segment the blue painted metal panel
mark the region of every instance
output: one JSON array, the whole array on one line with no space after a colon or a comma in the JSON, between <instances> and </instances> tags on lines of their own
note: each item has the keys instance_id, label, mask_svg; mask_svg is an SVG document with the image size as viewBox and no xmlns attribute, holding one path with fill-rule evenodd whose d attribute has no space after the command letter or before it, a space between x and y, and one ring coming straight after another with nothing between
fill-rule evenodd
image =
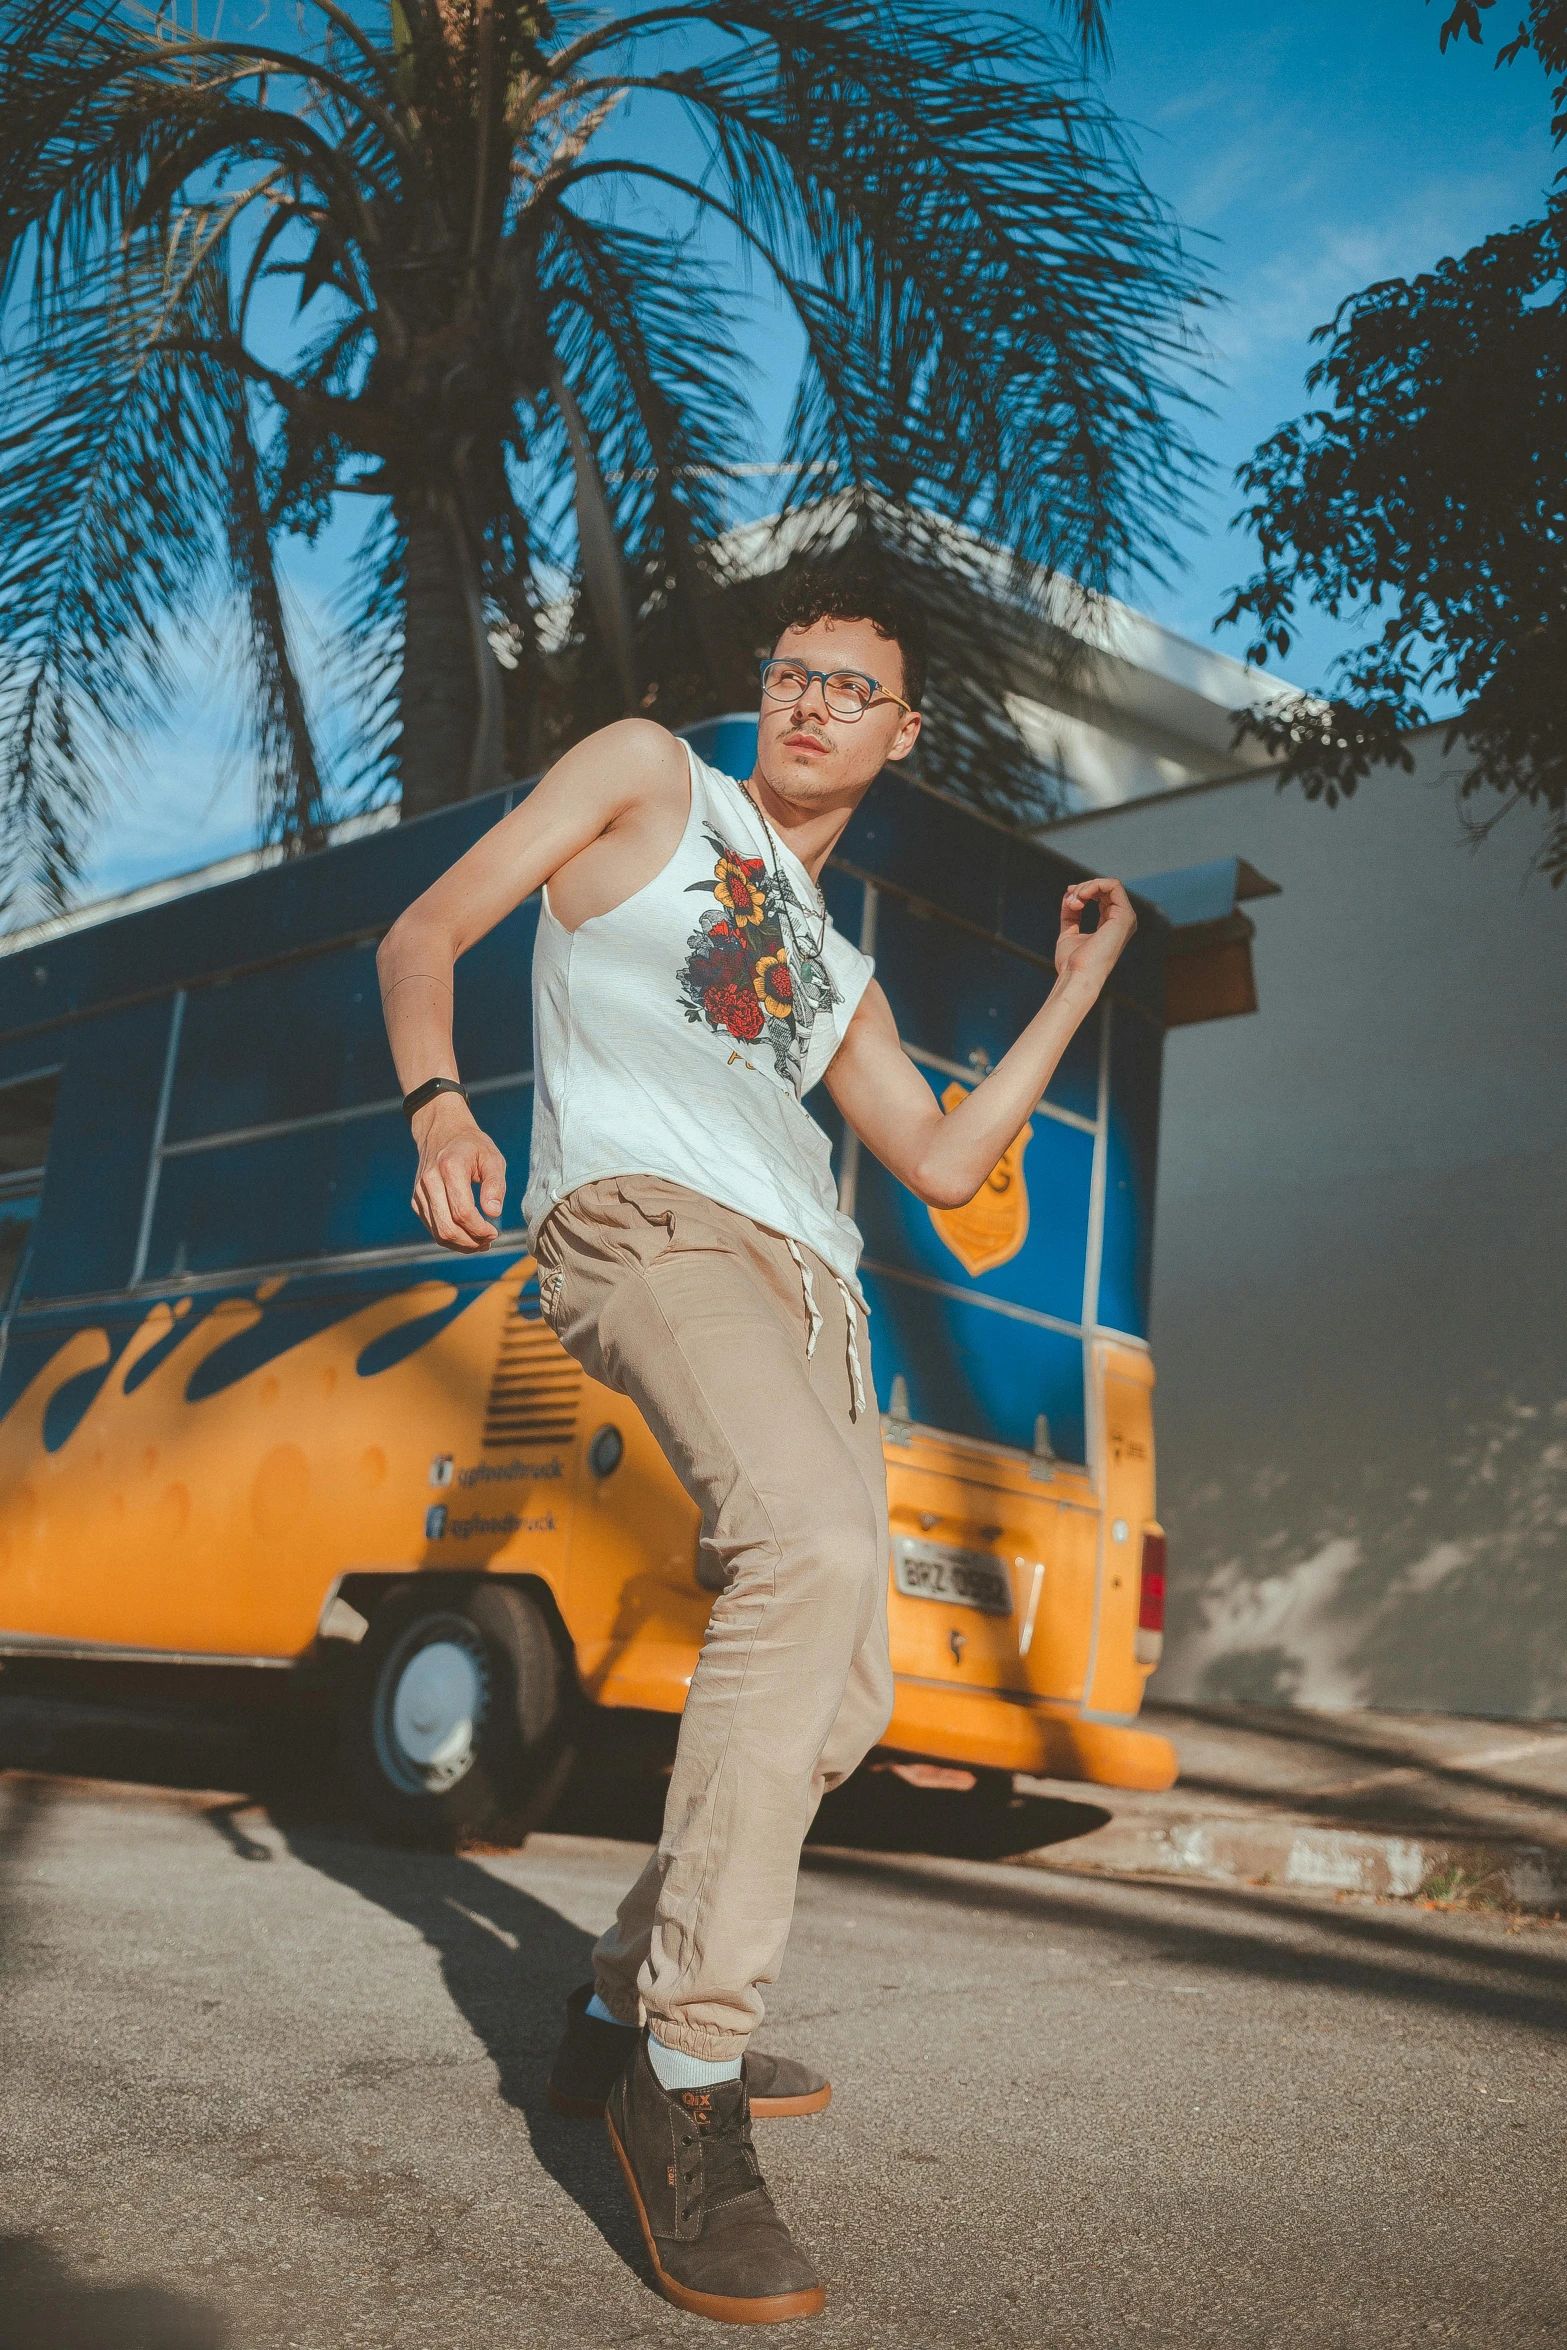
<instances>
[{"instance_id":1,"label":"blue painted metal panel","mask_svg":"<svg viewBox=\"0 0 1567 2350\"><path fill-rule=\"evenodd\" d=\"M409 1202L414 1160L406 1124L398 1110L386 1110L336 1125L315 1126L178 1155L163 1162L145 1272L150 1282L370 1249L419 1246L428 1239ZM508 1159L508 1182L514 1201L525 1178L532 1088L524 1084L481 1097L482 1121Z\"/></svg>"},{"instance_id":2,"label":"blue painted metal panel","mask_svg":"<svg viewBox=\"0 0 1567 2350\"><path fill-rule=\"evenodd\" d=\"M454 1042L458 1065L467 1081L474 1082L532 1068L531 978L533 949L540 912L537 897L524 904L462 957L455 972Z\"/></svg>"},{"instance_id":3,"label":"blue painted metal panel","mask_svg":"<svg viewBox=\"0 0 1567 2350\"><path fill-rule=\"evenodd\" d=\"M29 1029L133 996L191 986L243 964L272 961L389 926L407 904L505 813L511 794L500 791L332 849L69 933L22 953L0 958L0 1034Z\"/></svg>"},{"instance_id":4,"label":"blue painted metal panel","mask_svg":"<svg viewBox=\"0 0 1567 2350\"><path fill-rule=\"evenodd\" d=\"M872 875L890 889L939 907L944 912L1039 959L1048 990L1064 890L1086 869L931 792L921 790L885 773L858 808L835 850L836 859ZM1113 986L1116 996L1137 1001L1162 1019L1167 928L1156 908L1143 906L1139 931L1118 965Z\"/></svg>"},{"instance_id":5,"label":"blue painted metal panel","mask_svg":"<svg viewBox=\"0 0 1567 2350\"><path fill-rule=\"evenodd\" d=\"M480 1095L473 1105L478 1121L506 1158L508 1199L504 1220L511 1225L520 1224L520 1205L528 1176L534 1094L531 1081ZM405 1183L411 1182L411 1162L405 1151L403 1163ZM406 1147L407 1128L403 1128Z\"/></svg>"},{"instance_id":6,"label":"blue painted metal panel","mask_svg":"<svg viewBox=\"0 0 1567 2350\"><path fill-rule=\"evenodd\" d=\"M52 1317L46 1325L15 1317L10 1325L0 1371L0 1417L4 1416L76 1328L80 1327L83 1317L73 1308L68 1316ZM127 1332L134 1327L139 1315L126 1321Z\"/></svg>"},{"instance_id":7,"label":"blue painted metal panel","mask_svg":"<svg viewBox=\"0 0 1567 2350\"><path fill-rule=\"evenodd\" d=\"M1066 1460L1085 1460L1083 1349L1079 1339L1002 1316L977 1303L965 1302L869 1271L864 1282L872 1310L873 1364L878 1401L883 1411L890 1407L893 1378L901 1373L906 1381L911 1417L921 1424L1025 1450L1032 1450L1037 1415L1047 1416L1056 1451Z\"/></svg>"},{"instance_id":8,"label":"blue painted metal panel","mask_svg":"<svg viewBox=\"0 0 1567 2350\"><path fill-rule=\"evenodd\" d=\"M1163 1033L1129 1007L1118 1007L1112 1021L1105 1205L1098 1315L1099 1324L1144 1338L1148 1336Z\"/></svg>"},{"instance_id":9,"label":"blue painted metal panel","mask_svg":"<svg viewBox=\"0 0 1567 2350\"><path fill-rule=\"evenodd\" d=\"M165 1059L172 1002L166 999L111 1012L58 1035L52 1045L64 1063L40 1213L24 1293L36 1297L119 1288L130 1279L141 1215L146 1173Z\"/></svg>"},{"instance_id":10,"label":"blue painted metal panel","mask_svg":"<svg viewBox=\"0 0 1567 2350\"><path fill-rule=\"evenodd\" d=\"M380 1008L373 942L366 942L189 991L165 1138L170 1142L322 1114L397 1095L398 1088Z\"/></svg>"},{"instance_id":11,"label":"blue painted metal panel","mask_svg":"<svg viewBox=\"0 0 1567 2350\"><path fill-rule=\"evenodd\" d=\"M1080 1325L1093 1150L1092 1136L1037 1116L1021 1165L1028 1198L1027 1233L1019 1252L996 1268L972 1276L942 1238L928 1208L867 1154L862 1154L856 1207L868 1258L987 1297L997 1298ZM938 1075L932 1079L937 1092L949 1082Z\"/></svg>"},{"instance_id":12,"label":"blue painted metal panel","mask_svg":"<svg viewBox=\"0 0 1567 2350\"><path fill-rule=\"evenodd\" d=\"M314 1127L206 1150L164 1162L147 1261L147 1279L157 1281L293 1260L326 1252L418 1244L425 1235L410 1206L410 1148L401 1114L393 1110L341 1126Z\"/></svg>"},{"instance_id":13,"label":"blue painted metal panel","mask_svg":"<svg viewBox=\"0 0 1567 2350\"><path fill-rule=\"evenodd\" d=\"M382 1020L373 941L364 941L189 991L166 1137L171 1143L260 1124L280 1123L398 1097L399 1088ZM454 1031L459 1065L471 1082L527 1069L531 1062L530 969L538 907L530 904L501 924L458 965Z\"/></svg>"},{"instance_id":14,"label":"blue painted metal panel","mask_svg":"<svg viewBox=\"0 0 1567 2350\"><path fill-rule=\"evenodd\" d=\"M838 932L853 944L858 944L861 939L865 899L865 885L856 878L829 868L822 876L822 890L831 919Z\"/></svg>"},{"instance_id":15,"label":"blue painted metal panel","mask_svg":"<svg viewBox=\"0 0 1567 2350\"><path fill-rule=\"evenodd\" d=\"M62 1038L29 1034L0 1038L0 1085L58 1066L64 1059Z\"/></svg>"},{"instance_id":16,"label":"blue painted metal panel","mask_svg":"<svg viewBox=\"0 0 1567 2350\"><path fill-rule=\"evenodd\" d=\"M923 914L897 898L883 897L877 911L876 954L878 975L894 1008L903 1041L978 1075L998 1061L1050 993L1055 976L1002 946L964 933L934 914ZM1096 1115L1098 1072L1098 1013L1080 1029L1051 1082L1047 1099L1090 1120Z\"/></svg>"},{"instance_id":17,"label":"blue painted metal panel","mask_svg":"<svg viewBox=\"0 0 1567 2350\"><path fill-rule=\"evenodd\" d=\"M744 779L750 777L756 763L757 722L754 716L737 714L690 725L680 730L703 760L726 774Z\"/></svg>"}]
</instances>

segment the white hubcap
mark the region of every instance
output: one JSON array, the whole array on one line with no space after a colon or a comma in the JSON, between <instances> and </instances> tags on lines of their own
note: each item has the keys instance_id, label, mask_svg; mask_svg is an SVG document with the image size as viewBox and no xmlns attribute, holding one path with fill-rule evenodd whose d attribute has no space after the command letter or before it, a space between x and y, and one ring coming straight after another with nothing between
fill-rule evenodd
<instances>
[{"instance_id":1,"label":"white hubcap","mask_svg":"<svg viewBox=\"0 0 1567 2350\"><path fill-rule=\"evenodd\" d=\"M392 1706L392 1728L398 1747L422 1774L440 1775L458 1765L472 1751L485 1691L478 1662L470 1651L452 1640L436 1640L418 1649L399 1678Z\"/></svg>"}]
</instances>

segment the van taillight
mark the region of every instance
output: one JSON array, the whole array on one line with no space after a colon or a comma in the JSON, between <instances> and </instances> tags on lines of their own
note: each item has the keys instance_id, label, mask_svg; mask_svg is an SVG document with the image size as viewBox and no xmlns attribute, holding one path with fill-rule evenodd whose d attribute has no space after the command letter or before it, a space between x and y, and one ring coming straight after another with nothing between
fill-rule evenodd
<instances>
[{"instance_id":1,"label":"van taillight","mask_svg":"<svg viewBox=\"0 0 1567 2350\"><path fill-rule=\"evenodd\" d=\"M1143 1535L1138 1626L1135 1641L1135 1654L1137 1663L1152 1666L1158 1663L1162 1654L1165 1604L1166 1560L1166 1537L1162 1531L1148 1530Z\"/></svg>"},{"instance_id":2,"label":"van taillight","mask_svg":"<svg viewBox=\"0 0 1567 2350\"><path fill-rule=\"evenodd\" d=\"M1166 1563L1166 1536L1161 1532L1148 1531L1143 1535L1139 1629L1162 1633L1164 1626Z\"/></svg>"}]
</instances>

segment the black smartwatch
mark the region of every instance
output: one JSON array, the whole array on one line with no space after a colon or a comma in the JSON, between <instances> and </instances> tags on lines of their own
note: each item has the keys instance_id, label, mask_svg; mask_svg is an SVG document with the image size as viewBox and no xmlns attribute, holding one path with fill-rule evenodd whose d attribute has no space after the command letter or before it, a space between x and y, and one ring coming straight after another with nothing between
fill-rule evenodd
<instances>
[{"instance_id":1,"label":"black smartwatch","mask_svg":"<svg viewBox=\"0 0 1567 2350\"><path fill-rule=\"evenodd\" d=\"M467 1090L456 1078L438 1077L424 1082L404 1096L401 1106L404 1116L410 1123L415 1114L438 1095L449 1092L460 1094L465 1101L469 1099Z\"/></svg>"}]
</instances>

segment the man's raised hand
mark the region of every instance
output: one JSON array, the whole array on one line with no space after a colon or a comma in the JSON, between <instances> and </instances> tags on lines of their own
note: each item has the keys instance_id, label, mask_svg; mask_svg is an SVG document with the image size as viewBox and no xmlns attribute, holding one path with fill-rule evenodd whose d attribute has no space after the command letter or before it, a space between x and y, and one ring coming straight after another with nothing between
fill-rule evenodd
<instances>
[{"instance_id":1,"label":"man's raised hand","mask_svg":"<svg viewBox=\"0 0 1567 2350\"><path fill-rule=\"evenodd\" d=\"M1138 925L1126 890L1117 879L1098 877L1073 884L1064 895L1055 963L1059 978L1092 988L1097 995ZM1082 917L1090 902L1098 906L1098 927L1090 933L1082 929Z\"/></svg>"},{"instance_id":2,"label":"man's raised hand","mask_svg":"<svg viewBox=\"0 0 1567 2350\"><path fill-rule=\"evenodd\" d=\"M487 1249L498 1234L498 1223L506 1198L506 1163L498 1148L478 1126L458 1096L440 1095L416 1115L414 1125L420 1156L411 1205L435 1240L454 1251L473 1253Z\"/></svg>"}]
</instances>

